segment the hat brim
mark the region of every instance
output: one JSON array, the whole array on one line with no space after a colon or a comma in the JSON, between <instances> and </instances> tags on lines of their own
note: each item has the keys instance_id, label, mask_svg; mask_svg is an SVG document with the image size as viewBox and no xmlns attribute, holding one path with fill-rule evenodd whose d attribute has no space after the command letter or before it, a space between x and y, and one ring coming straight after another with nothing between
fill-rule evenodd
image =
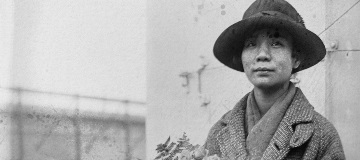
<instances>
[{"instance_id":1,"label":"hat brim","mask_svg":"<svg viewBox=\"0 0 360 160\"><path fill-rule=\"evenodd\" d=\"M276 28L285 30L292 35L293 41L297 51L301 54L302 60L300 66L291 72L294 73L308 68L316 64L322 60L326 54L326 50L324 45L321 39L317 35L296 23L292 21L282 19L272 16L261 16L259 17L254 17L245 19L238 22L230 26L224 31L221 34L215 42L213 51L215 56L220 62L229 67L235 70L239 71L244 72L244 71L241 59L241 55L246 38L250 36L255 31L260 29L269 28Z\"/></svg>"}]
</instances>

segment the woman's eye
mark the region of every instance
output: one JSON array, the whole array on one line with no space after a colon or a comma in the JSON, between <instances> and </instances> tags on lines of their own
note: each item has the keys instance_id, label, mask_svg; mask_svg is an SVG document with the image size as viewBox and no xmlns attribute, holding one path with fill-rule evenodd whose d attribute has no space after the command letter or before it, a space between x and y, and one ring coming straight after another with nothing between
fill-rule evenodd
<instances>
[{"instance_id":1,"label":"woman's eye","mask_svg":"<svg viewBox=\"0 0 360 160\"><path fill-rule=\"evenodd\" d=\"M278 41L274 41L276 42L272 42L271 46L277 47L282 46L282 43Z\"/></svg>"},{"instance_id":2,"label":"woman's eye","mask_svg":"<svg viewBox=\"0 0 360 160\"><path fill-rule=\"evenodd\" d=\"M247 42L245 45L245 47L252 47L256 45L254 42Z\"/></svg>"}]
</instances>

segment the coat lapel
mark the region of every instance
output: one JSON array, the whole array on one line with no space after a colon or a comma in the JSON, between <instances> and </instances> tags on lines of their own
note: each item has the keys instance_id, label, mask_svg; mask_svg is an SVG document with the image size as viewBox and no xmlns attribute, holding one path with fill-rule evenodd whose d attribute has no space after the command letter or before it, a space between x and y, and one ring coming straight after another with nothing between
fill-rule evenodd
<instances>
[{"instance_id":1,"label":"coat lapel","mask_svg":"<svg viewBox=\"0 0 360 160\"><path fill-rule=\"evenodd\" d=\"M219 133L217 137L220 147L221 152L230 159L238 159L238 157L242 157L246 158L246 148L245 143L246 143L244 127L245 110L246 106L246 101L249 94L245 96L237 103L229 117L227 117L225 121L227 121L228 125L222 129ZM244 158L239 158L242 159Z\"/></svg>"},{"instance_id":2,"label":"coat lapel","mask_svg":"<svg viewBox=\"0 0 360 160\"><path fill-rule=\"evenodd\" d=\"M314 128L312 121L314 113L313 108L303 94L300 89L297 88L296 94L290 106L283 119L280 123L278 128L273 137L268 147L265 151L262 159L266 160L282 159L287 155L291 148L299 147L307 141L311 136L313 132Z\"/></svg>"}]
</instances>

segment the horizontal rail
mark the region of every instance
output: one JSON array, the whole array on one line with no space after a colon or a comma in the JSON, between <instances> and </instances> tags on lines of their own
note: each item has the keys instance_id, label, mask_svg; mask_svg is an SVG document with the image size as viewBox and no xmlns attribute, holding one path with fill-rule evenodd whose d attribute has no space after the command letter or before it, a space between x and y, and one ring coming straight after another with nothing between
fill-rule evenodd
<instances>
[{"instance_id":1,"label":"horizontal rail","mask_svg":"<svg viewBox=\"0 0 360 160\"><path fill-rule=\"evenodd\" d=\"M104 101L109 101L122 103L127 104L135 104L144 105L147 103L140 101L124 99L108 98L106 98L102 97L85 95L77 94L70 94L59 92L43 91L39 90L29 89L18 87L0 87L2 89L10 90L20 92L27 92L43 94L56 95L70 97L74 97L88 99L92 99Z\"/></svg>"}]
</instances>

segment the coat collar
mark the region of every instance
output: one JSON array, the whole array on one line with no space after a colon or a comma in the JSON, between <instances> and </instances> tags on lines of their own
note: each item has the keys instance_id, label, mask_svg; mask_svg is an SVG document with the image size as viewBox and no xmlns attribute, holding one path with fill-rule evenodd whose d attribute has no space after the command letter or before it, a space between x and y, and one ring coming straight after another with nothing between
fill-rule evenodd
<instances>
[{"instance_id":1,"label":"coat collar","mask_svg":"<svg viewBox=\"0 0 360 160\"><path fill-rule=\"evenodd\" d=\"M299 88L295 88L297 89L294 97L285 115L280 123L278 128L270 142L268 147L265 151L263 155L262 159L283 159L290 150L292 148L300 146L306 142L311 136L313 132L314 128L313 123L314 110L313 108ZM238 102L228 116L226 116L222 121L226 126L219 132L217 140L218 140L222 154L226 156L230 159L245 159L247 155L246 150L246 141L244 127L244 123L246 103L247 98L249 94L247 94Z\"/></svg>"}]
</instances>

